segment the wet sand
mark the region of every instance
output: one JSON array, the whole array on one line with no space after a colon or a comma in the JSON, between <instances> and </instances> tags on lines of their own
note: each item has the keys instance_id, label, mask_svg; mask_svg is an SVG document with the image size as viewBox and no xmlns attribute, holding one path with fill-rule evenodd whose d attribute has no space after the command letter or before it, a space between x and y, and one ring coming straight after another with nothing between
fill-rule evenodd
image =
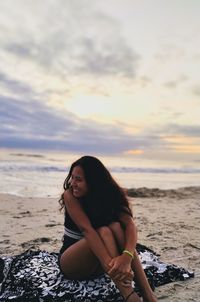
<instances>
[{"instance_id":1,"label":"wet sand","mask_svg":"<svg viewBox=\"0 0 200 302\"><path fill-rule=\"evenodd\" d=\"M200 294L199 290L200 278L200 187L192 187L175 190L158 190L142 188L138 190L128 191L133 197L129 198L133 208L133 212L138 229L138 242L151 248L161 255L161 260L181 266L195 272L196 277L187 281L175 282L156 288L157 301L170 302L200 301ZM30 248L57 252L60 248L63 234L63 215L59 210L59 205L56 198L28 198L5 194L0 194L0 255L14 255L22 252Z\"/></svg>"}]
</instances>

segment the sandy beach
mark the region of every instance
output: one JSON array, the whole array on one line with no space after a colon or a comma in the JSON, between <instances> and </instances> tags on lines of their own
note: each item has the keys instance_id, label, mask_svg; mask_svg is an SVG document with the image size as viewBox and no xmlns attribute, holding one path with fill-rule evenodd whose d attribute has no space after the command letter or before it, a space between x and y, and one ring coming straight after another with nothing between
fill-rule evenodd
<instances>
[{"instance_id":1,"label":"sandy beach","mask_svg":"<svg viewBox=\"0 0 200 302\"><path fill-rule=\"evenodd\" d=\"M130 201L133 207L133 211L138 230L138 242L139 242L151 248L158 253L163 261L181 266L195 272L196 277L187 281L175 282L156 288L157 301L170 302L200 301L199 285L200 283L200 187L190 187L173 190L158 190L142 188L138 190L130 190ZM0 255L14 255L22 252L30 248L51 251L58 251L61 245L61 241L63 233L63 215L59 210L59 205L56 198L30 198L4 194L0 194Z\"/></svg>"}]
</instances>

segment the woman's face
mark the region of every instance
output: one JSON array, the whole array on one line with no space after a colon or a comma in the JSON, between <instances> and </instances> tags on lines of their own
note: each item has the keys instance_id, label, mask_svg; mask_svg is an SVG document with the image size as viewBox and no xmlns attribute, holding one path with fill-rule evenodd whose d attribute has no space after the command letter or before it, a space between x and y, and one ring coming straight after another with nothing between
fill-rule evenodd
<instances>
[{"instance_id":1,"label":"woman's face","mask_svg":"<svg viewBox=\"0 0 200 302\"><path fill-rule=\"evenodd\" d=\"M86 182L83 169L79 166L75 166L72 171L70 182L72 190L72 193L76 198L80 198L86 195L88 191L88 187Z\"/></svg>"}]
</instances>

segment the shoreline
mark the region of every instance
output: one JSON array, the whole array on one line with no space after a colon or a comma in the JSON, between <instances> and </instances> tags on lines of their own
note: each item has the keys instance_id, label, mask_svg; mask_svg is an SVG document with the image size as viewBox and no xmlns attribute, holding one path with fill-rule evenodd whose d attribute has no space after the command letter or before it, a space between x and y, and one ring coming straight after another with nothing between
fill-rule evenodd
<instances>
[{"instance_id":1,"label":"shoreline","mask_svg":"<svg viewBox=\"0 0 200 302\"><path fill-rule=\"evenodd\" d=\"M200 188L199 184L194 186L183 186L175 188L169 188L165 189L157 187L148 187L144 186L140 187L122 187L125 191L128 196L129 197L138 198L165 197L169 197L173 198L178 197L184 198L182 197L189 197L190 194L194 195L199 194L200 194ZM43 199L47 198L54 199L59 198L62 192L62 189L60 192L54 195L51 195L47 194L46 196L42 195L41 196L35 195L37 196L32 196L14 193L0 191L0 195L5 195L14 196L20 198L39 198Z\"/></svg>"},{"instance_id":2,"label":"shoreline","mask_svg":"<svg viewBox=\"0 0 200 302\"><path fill-rule=\"evenodd\" d=\"M138 230L138 242L147 246L159 254L162 261L178 265L195 272L197 276L187 281L175 282L156 288L156 294L158 297L158 301L168 302L172 302L200 301L199 294L200 256L200 187L189 187L175 190L165 190L142 188L138 189L131 194L140 194L140 196L130 198L134 216ZM62 243L64 216L59 210L58 198L45 198L23 197L7 194L0 194L0 218L1 222L0 229L1 236L0 245L0 254L5 256L18 254L30 248L37 249L46 250L50 252L58 252Z\"/></svg>"}]
</instances>

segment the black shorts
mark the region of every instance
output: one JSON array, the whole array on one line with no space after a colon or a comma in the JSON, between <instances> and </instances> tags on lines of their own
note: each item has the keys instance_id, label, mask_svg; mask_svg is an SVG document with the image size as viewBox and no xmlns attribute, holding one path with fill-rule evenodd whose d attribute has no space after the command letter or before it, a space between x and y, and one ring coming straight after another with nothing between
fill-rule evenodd
<instances>
[{"instance_id":1,"label":"black shorts","mask_svg":"<svg viewBox=\"0 0 200 302\"><path fill-rule=\"evenodd\" d=\"M67 236L64 236L63 239L63 244L60 250L60 254L61 254L68 248L72 245L79 241L79 238L78 240Z\"/></svg>"}]
</instances>

